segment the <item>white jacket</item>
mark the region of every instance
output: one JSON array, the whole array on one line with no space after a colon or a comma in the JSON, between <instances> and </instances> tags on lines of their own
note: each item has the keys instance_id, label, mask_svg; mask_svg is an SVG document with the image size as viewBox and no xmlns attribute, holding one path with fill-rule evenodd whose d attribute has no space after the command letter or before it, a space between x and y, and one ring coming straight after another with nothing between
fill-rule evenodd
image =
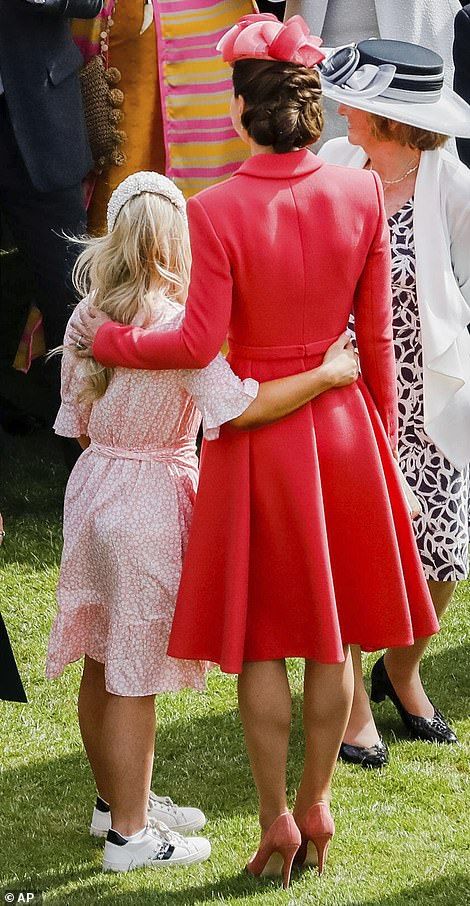
<instances>
[{"instance_id":1,"label":"white jacket","mask_svg":"<svg viewBox=\"0 0 470 906\"><path fill-rule=\"evenodd\" d=\"M447 83L451 86L453 69L452 57L453 25L456 14L461 8L460 0L375 0L375 4L380 36L384 39L400 40L418 44L432 49L441 54L444 60ZM286 17L299 13L303 16L314 34L321 35L329 2L336 0L288 0L286 11ZM350 15L354 16L353 2Z\"/></svg>"},{"instance_id":2,"label":"white jacket","mask_svg":"<svg viewBox=\"0 0 470 906\"><path fill-rule=\"evenodd\" d=\"M466 327L470 322L470 171L445 150L422 152L415 188L414 226L417 296L421 325L424 377L424 420L426 433L453 465L462 470L470 460L470 335ZM318 155L330 163L359 168L365 165L367 157L362 148L350 144L346 138L337 138L325 144Z\"/></svg>"}]
</instances>

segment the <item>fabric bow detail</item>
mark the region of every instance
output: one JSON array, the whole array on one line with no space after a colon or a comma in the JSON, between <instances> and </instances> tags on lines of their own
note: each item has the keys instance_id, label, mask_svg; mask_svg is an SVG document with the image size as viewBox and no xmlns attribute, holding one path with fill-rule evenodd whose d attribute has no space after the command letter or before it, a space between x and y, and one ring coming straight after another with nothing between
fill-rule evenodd
<instances>
[{"instance_id":1,"label":"fabric bow detail","mask_svg":"<svg viewBox=\"0 0 470 906\"><path fill-rule=\"evenodd\" d=\"M392 64L383 64L379 66L371 64L365 64L353 73L341 87L345 89L348 94L353 93L355 97L360 97L364 98L380 96L390 85L396 72L396 67Z\"/></svg>"},{"instance_id":2,"label":"fabric bow detail","mask_svg":"<svg viewBox=\"0 0 470 906\"><path fill-rule=\"evenodd\" d=\"M221 52L225 62L232 63L240 59L260 59L289 62L311 68L324 59L326 55L320 50L321 38L310 34L308 27L301 16L295 16L288 20L286 24L281 23L274 14L246 15L222 37L217 46L217 50Z\"/></svg>"}]
</instances>

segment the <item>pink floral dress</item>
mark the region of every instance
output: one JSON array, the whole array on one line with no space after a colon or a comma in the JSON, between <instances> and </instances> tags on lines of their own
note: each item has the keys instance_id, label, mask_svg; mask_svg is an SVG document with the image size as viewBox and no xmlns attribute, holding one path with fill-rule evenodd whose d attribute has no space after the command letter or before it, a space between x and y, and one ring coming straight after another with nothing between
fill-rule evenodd
<instances>
[{"instance_id":1,"label":"pink floral dress","mask_svg":"<svg viewBox=\"0 0 470 906\"><path fill-rule=\"evenodd\" d=\"M80 401L84 369L83 361L66 348L62 365L62 403L54 426L57 434L70 437L88 435L92 442L78 460L67 485L64 507L64 543L58 589L58 612L50 636L46 672L49 679L58 676L66 665L86 655L104 664L107 691L124 696L140 696L189 688L204 689L207 662L176 660L166 654L198 480L196 438L202 415L205 438L217 439L219 426L242 413L256 396L259 384L251 378L241 382L220 355L205 369L194 371L138 371L116 368L104 396L92 404ZM156 300L155 330L175 330L184 314L180 305L161 297Z\"/></svg>"}]
</instances>

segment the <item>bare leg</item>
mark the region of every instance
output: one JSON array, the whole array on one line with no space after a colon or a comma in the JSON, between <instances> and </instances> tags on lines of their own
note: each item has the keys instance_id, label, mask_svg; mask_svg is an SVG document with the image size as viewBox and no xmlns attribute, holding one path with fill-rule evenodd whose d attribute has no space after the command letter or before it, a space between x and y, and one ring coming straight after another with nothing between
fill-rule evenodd
<instances>
[{"instance_id":1,"label":"bare leg","mask_svg":"<svg viewBox=\"0 0 470 906\"><path fill-rule=\"evenodd\" d=\"M260 802L260 823L264 832L279 815L287 810L286 785L286 769L291 720L291 697L284 660L262 662L246 662L238 679L238 696L241 719L243 724L246 746Z\"/></svg>"},{"instance_id":2,"label":"bare leg","mask_svg":"<svg viewBox=\"0 0 470 906\"><path fill-rule=\"evenodd\" d=\"M358 646L351 646L351 650L354 673L354 692L351 712L343 741L350 745L368 748L378 744L380 739L375 723L371 708L368 694L364 684L361 650Z\"/></svg>"},{"instance_id":3,"label":"bare leg","mask_svg":"<svg viewBox=\"0 0 470 906\"><path fill-rule=\"evenodd\" d=\"M420 662L429 642L428 638L416 640L413 646L402 648L388 649L384 657L387 672L398 696L403 705L411 714L432 718L434 713L433 707L423 688L419 672ZM429 579L428 584L438 618L442 617L451 599L456 586L456 582L440 582Z\"/></svg>"},{"instance_id":4,"label":"bare leg","mask_svg":"<svg viewBox=\"0 0 470 906\"><path fill-rule=\"evenodd\" d=\"M350 654L346 648L344 662L340 664L324 664L311 660L305 662L304 693L304 713L305 755L304 768L296 800L295 813L300 816L305 814L312 804L321 800L329 802L331 783L341 742L343 738L351 707L353 692L353 672Z\"/></svg>"},{"instance_id":5,"label":"bare leg","mask_svg":"<svg viewBox=\"0 0 470 906\"><path fill-rule=\"evenodd\" d=\"M99 795L110 804L114 829L127 836L143 828L147 822L147 810L152 771L155 739L155 709L153 696L130 698L112 695L106 691L103 665L86 656L79 695L79 724L84 745L94 776Z\"/></svg>"},{"instance_id":6,"label":"bare leg","mask_svg":"<svg viewBox=\"0 0 470 906\"><path fill-rule=\"evenodd\" d=\"M102 739L105 710L110 697L105 688L104 665L85 655L84 665L79 695L78 706L79 722L82 739L95 780L97 790L99 794L105 801L109 803L109 788L105 762L102 747Z\"/></svg>"},{"instance_id":7,"label":"bare leg","mask_svg":"<svg viewBox=\"0 0 470 906\"><path fill-rule=\"evenodd\" d=\"M113 828L125 836L130 836L147 825L147 811L153 764L156 726L154 696L136 697L124 697L111 695L107 705L103 727L103 743L106 747L106 762L109 790L109 802L111 809Z\"/></svg>"}]
</instances>

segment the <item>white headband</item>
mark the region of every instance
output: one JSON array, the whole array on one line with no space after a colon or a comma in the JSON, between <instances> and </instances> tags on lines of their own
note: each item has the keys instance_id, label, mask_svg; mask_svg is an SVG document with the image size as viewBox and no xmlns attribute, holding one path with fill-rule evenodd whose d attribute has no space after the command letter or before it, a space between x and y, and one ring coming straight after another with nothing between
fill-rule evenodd
<instances>
[{"instance_id":1,"label":"white headband","mask_svg":"<svg viewBox=\"0 0 470 906\"><path fill-rule=\"evenodd\" d=\"M109 201L107 211L107 223L109 233L114 228L117 218L122 208L131 198L144 193L158 194L168 199L180 212L186 219L186 202L182 193L170 179L159 173L150 171L141 171L127 177L113 192Z\"/></svg>"}]
</instances>

